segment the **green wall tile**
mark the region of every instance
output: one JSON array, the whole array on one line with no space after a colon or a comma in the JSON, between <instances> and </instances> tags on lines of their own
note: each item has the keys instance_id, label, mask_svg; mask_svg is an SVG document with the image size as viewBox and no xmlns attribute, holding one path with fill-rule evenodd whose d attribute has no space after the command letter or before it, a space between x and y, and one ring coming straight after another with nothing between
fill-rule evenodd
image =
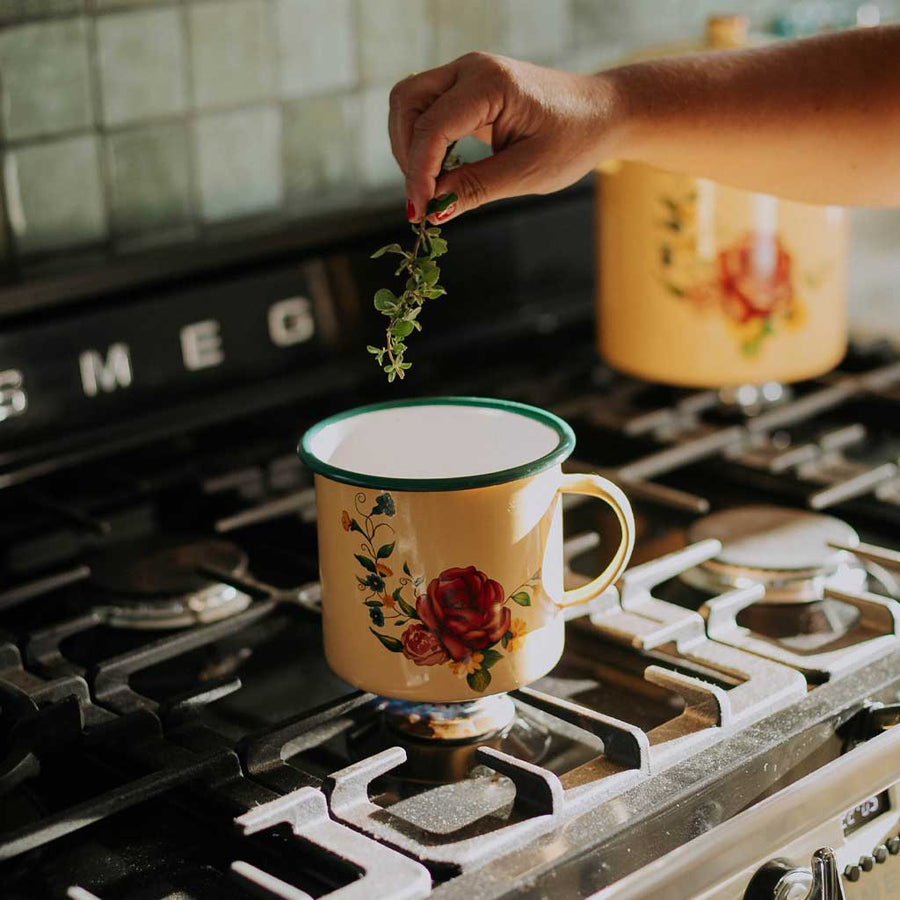
<instances>
[{"instance_id":1,"label":"green wall tile","mask_svg":"<svg viewBox=\"0 0 900 900\"><path fill-rule=\"evenodd\" d=\"M357 13L360 71L362 80L369 84L398 80L428 67L432 40L427 4L417 0L357 0Z\"/></svg>"},{"instance_id":2,"label":"green wall tile","mask_svg":"<svg viewBox=\"0 0 900 900\"><path fill-rule=\"evenodd\" d=\"M569 0L503 0L503 18L501 44L505 53L514 57L538 61L550 60L562 56L569 46L571 34L571 12Z\"/></svg>"},{"instance_id":3,"label":"green wall tile","mask_svg":"<svg viewBox=\"0 0 900 900\"><path fill-rule=\"evenodd\" d=\"M285 192L289 203L296 204L306 199L351 195L358 186L357 149L359 142L359 99L354 95L333 95L298 100L286 103L283 108L283 159L285 170Z\"/></svg>"},{"instance_id":4,"label":"green wall tile","mask_svg":"<svg viewBox=\"0 0 900 900\"><path fill-rule=\"evenodd\" d=\"M448 62L468 52L478 50L493 52L500 48L503 19L503 10L500 2L479 0L432 0L432 21L435 32L434 60L436 64Z\"/></svg>"},{"instance_id":5,"label":"green wall tile","mask_svg":"<svg viewBox=\"0 0 900 900\"><path fill-rule=\"evenodd\" d=\"M360 120L361 128L358 149L359 164L364 186L377 189L393 185L403 185L403 176L392 154L387 128L389 104L389 94L390 84L371 87L360 94L361 111Z\"/></svg>"},{"instance_id":6,"label":"green wall tile","mask_svg":"<svg viewBox=\"0 0 900 900\"><path fill-rule=\"evenodd\" d=\"M257 101L269 97L272 87L273 49L270 43L269 5L263 0L214 0L192 4L188 7L194 102L200 108Z\"/></svg>"},{"instance_id":7,"label":"green wall tile","mask_svg":"<svg viewBox=\"0 0 900 900\"><path fill-rule=\"evenodd\" d=\"M106 125L117 125L183 112L186 107L184 84L184 42L180 8L173 7L104 14L99 17L97 23L97 38L101 78L103 118Z\"/></svg>"},{"instance_id":8,"label":"green wall tile","mask_svg":"<svg viewBox=\"0 0 900 900\"><path fill-rule=\"evenodd\" d=\"M54 15L74 14L83 11L85 4L85 0L0 0L0 23L17 22Z\"/></svg>"},{"instance_id":9,"label":"green wall tile","mask_svg":"<svg viewBox=\"0 0 900 900\"><path fill-rule=\"evenodd\" d=\"M180 0L88 0L88 3L93 4L94 8L100 11L119 10L156 5L172 5L178 3Z\"/></svg>"},{"instance_id":10,"label":"green wall tile","mask_svg":"<svg viewBox=\"0 0 900 900\"><path fill-rule=\"evenodd\" d=\"M203 115L194 124L194 141L202 217L208 222L217 222L235 217L261 213L277 209L282 201L281 142L281 127L280 110L272 107L260 107L234 112Z\"/></svg>"},{"instance_id":11,"label":"green wall tile","mask_svg":"<svg viewBox=\"0 0 900 900\"><path fill-rule=\"evenodd\" d=\"M71 247L100 241L106 236L106 224L99 173L97 137L81 136L40 144L23 146L7 154L4 163L4 175L10 223L19 251L25 254Z\"/></svg>"},{"instance_id":12,"label":"green wall tile","mask_svg":"<svg viewBox=\"0 0 900 900\"><path fill-rule=\"evenodd\" d=\"M111 186L112 226L116 235L128 237L183 228L191 222L191 202L188 143L185 125L179 123L145 127L109 135L106 142L107 163Z\"/></svg>"},{"instance_id":13,"label":"green wall tile","mask_svg":"<svg viewBox=\"0 0 900 900\"><path fill-rule=\"evenodd\" d=\"M352 0L274 0L277 29L281 95L287 97L322 93L354 84L357 78L354 39Z\"/></svg>"},{"instance_id":14,"label":"green wall tile","mask_svg":"<svg viewBox=\"0 0 900 900\"><path fill-rule=\"evenodd\" d=\"M82 18L34 23L0 31L0 84L2 91L2 113L4 134L7 139L16 140L60 133L84 128L92 124L93 116L89 80L86 25Z\"/></svg>"}]
</instances>

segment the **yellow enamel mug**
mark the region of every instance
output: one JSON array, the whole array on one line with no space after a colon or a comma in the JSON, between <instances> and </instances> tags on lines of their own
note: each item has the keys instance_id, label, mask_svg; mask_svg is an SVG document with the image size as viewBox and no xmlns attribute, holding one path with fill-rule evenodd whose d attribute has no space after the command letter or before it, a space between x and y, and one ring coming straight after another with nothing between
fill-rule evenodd
<instances>
[{"instance_id":1,"label":"yellow enamel mug","mask_svg":"<svg viewBox=\"0 0 900 900\"><path fill-rule=\"evenodd\" d=\"M325 651L329 666L346 682L385 697L427 703L463 702L514 689L544 676L560 658L564 642L563 608L595 598L622 574L633 549L635 528L631 507L619 487L596 475L563 474L561 464L574 450L575 436L568 423L542 409L509 401L464 397L441 397L388 402L344 412L318 423L302 437L299 456L315 475ZM621 539L608 565L596 579L575 590L563 590L562 493L588 494L612 506L621 526Z\"/></svg>"}]
</instances>

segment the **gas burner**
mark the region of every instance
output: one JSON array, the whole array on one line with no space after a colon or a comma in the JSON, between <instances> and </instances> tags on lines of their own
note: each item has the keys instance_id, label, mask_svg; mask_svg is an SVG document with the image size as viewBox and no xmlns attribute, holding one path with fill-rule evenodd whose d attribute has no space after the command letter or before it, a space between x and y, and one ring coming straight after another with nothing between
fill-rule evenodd
<instances>
[{"instance_id":1,"label":"gas burner","mask_svg":"<svg viewBox=\"0 0 900 900\"><path fill-rule=\"evenodd\" d=\"M473 702L448 704L418 704L389 700L380 705L378 715L348 735L348 746L353 759L363 759L399 744L406 750L406 762L396 770L397 782L424 784L447 784L467 779L478 762L476 752L480 746L497 749L532 763L538 763L546 754L551 739L547 731L536 722L518 715L515 704L508 695L500 694Z\"/></svg>"},{"instance_id":2,"label":"gas burner","mask_svg":"<svg viewBox=\"0 0 900 900\"><path fill-rule=\"evenodd\" d=\"M113 627L135 629L173 629L221 620L241 612L252 603L249 596L207 572L221 572L223 577L243 575L247 569L247 556L239 547L227 541L204 539L170 539L143 540L111 545L90 561L91 582L105 596L101 607L105 622Z\"/></svg>"},{"instance_id":3,"label":"gas burner","mask_svg":"<svg viewBox=\"0 0 900 900\"><path fill-rule=\"evenodd\" d=\"M832 543L852 548L858 545L859 537L853 528L837 518L793 509L764 505L756 505L725 510L700 519L687 531L690 544L712 537L721 542L722 548L716 556L685 572L680 576L685 582L708 593L718 594L760 583L767 589L762 605L819 603L822 599L825 586L850 592L865 589L866 570L849 551L832 547Z\"/></svg>"},{"instance_id":4,"label":"gas burner","mask_svg":"<svg viewBox=\"0 0 900 900\"><path fill-rule=\"evenodd\" d=\"M445 742L467 742L486 738L500 732L512 723L516 714L514 703L508 695L498 694L477 701L445 704L417 704L400 701L388 701L383 711L386 725L399 734L421 740L431 740Z\"/></svg>"},{"instance_id":5,"label":"gas burner","mask_svg":"<svg viewBox=\"0 0 900 900\"><path fill-rule=\"evenodd\" d=\"M828 598L805 603L794 604L757 602L747 607L736 616L737 624L758 635L779 641L784 646L800 652L811 652L825 646L837 636L847 633L859 621L860 613L854 606L835 599Z\"/></svg>"}]
</instances>

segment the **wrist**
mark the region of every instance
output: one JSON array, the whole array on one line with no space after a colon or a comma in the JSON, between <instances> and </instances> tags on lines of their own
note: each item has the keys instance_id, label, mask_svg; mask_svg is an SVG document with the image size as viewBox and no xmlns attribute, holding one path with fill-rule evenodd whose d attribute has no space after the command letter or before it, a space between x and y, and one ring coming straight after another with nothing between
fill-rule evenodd
<instances>
[{"instance_id":1,"label":"wrist","mask_svg":"<svg viewBox=\"0 0 900 900\"><path fill-rule=\"evenodd\" d=\"M634 115L634 103L628 75L628 67L603 71L591 77L594 81L597 99L596 106L596 128L598 160L615 159L626 159L633 155L633 147L636 135L636 119Z\"/></svg>"}]
</instances>

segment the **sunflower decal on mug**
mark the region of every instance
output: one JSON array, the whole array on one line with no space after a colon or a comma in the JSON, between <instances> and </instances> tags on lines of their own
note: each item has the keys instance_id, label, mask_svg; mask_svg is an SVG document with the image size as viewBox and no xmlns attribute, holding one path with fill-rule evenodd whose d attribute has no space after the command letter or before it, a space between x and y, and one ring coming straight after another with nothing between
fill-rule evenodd
<instances>
[{"instance_id":1,"label":"sunflower decal on mug","mask_svg":"<svg viewBox=\"0 0 900 900\"><path fill-rule=\"evenodd\" d=\"M503 658L521 647L528 627L524 620L513 617L511 604L530 607L534 589L540 579L539 571L509 596L498 582L473 566L447 568L426 583L426 576L414 576L406 562L396 576L389 563L396 545L396 531L389 521L396 513L394 501L389 492L375 496L374 505L362 491L355 497L355 515L342 511L341 524L344 531L361 535L360 553L353 553L362 570L356 577L370 621L370 631L388 651L402 654L418 666L446 665L457 676L464 677L472 691L483 692L491 683L490 669ZM404 629L395 636L390 629Z\"/></svg>"}]
</instances>

